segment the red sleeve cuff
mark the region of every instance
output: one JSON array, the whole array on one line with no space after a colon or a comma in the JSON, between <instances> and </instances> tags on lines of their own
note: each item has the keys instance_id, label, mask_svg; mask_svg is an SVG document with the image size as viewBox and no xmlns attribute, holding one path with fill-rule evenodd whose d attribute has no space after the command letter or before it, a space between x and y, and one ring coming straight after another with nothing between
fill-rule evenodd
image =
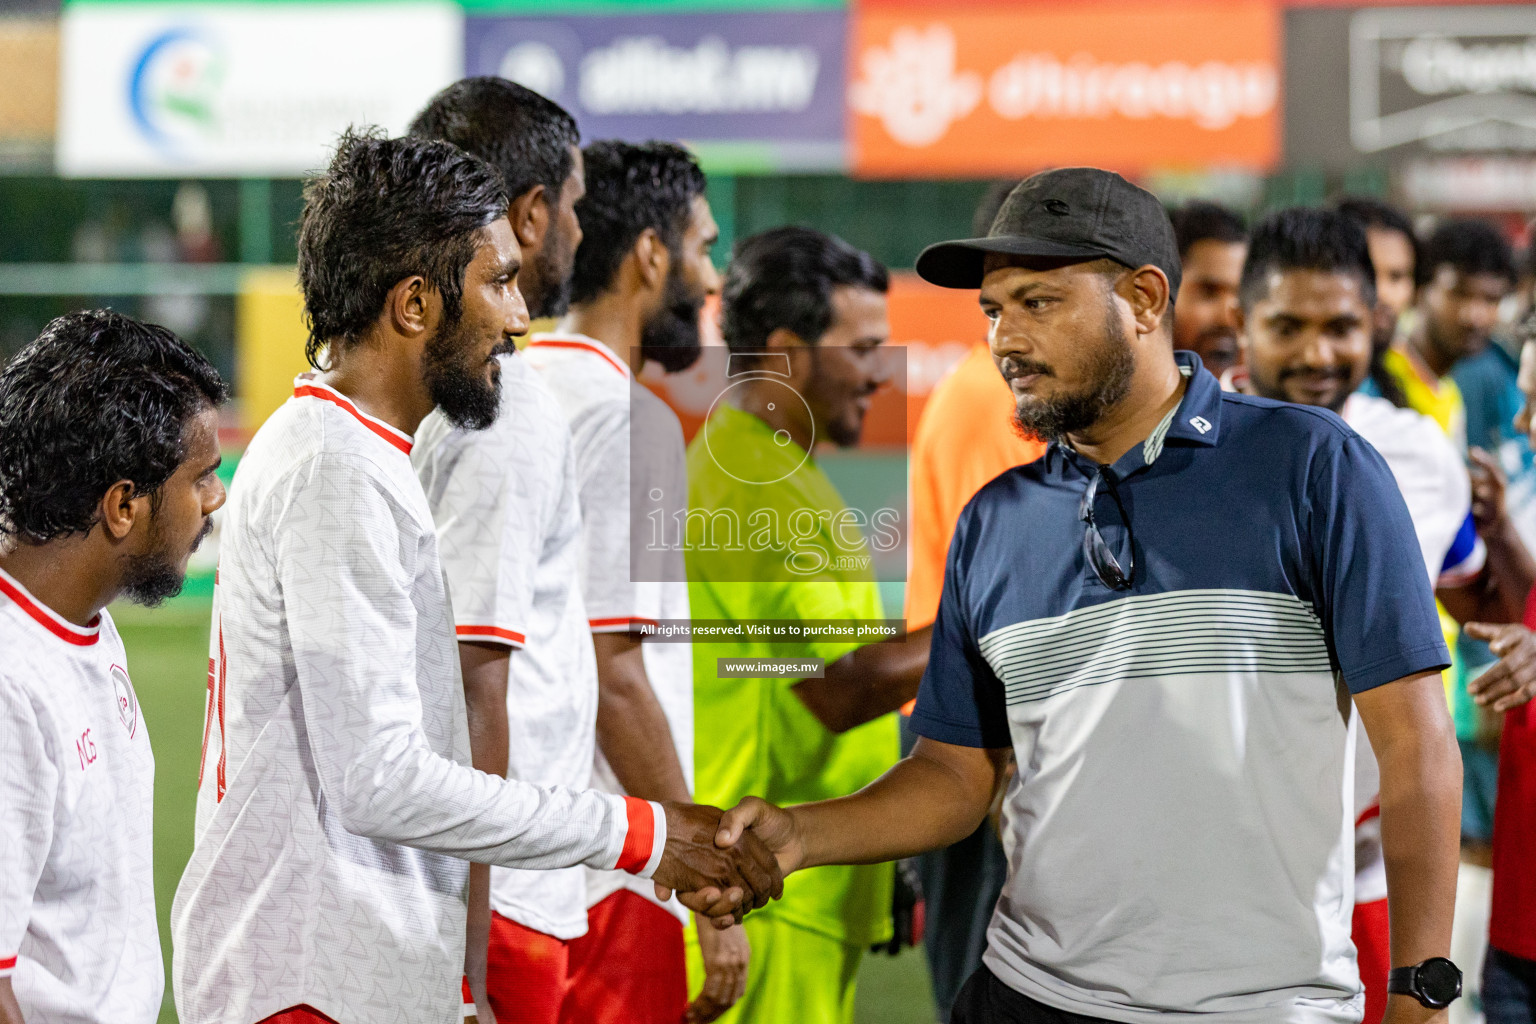
<instances>
[{"instance_id":1,"label":"red sleeve cuff","mask_svg":"<svg viewBox=\"0 0 1536 1024\"><path fill-rule=\"evenodd\" d=\"M506 644L510 646L523 647L526 642L525 634L501 627L486 625L457 625L455 631L458 641L479 641Z\"/></svg>"},{"instance_id":2,"label":"red sleeve cuff","mask_svg":"<svg viewBox=\"0 0 1536 1024\"><path fill-rule=\"evenodd\" d=\"M589 619L589 628L594 632L626 632L639 631L640 627L645 626L657 627L657 620L638 616L617 616Z\"/></svg>"},{"instance_id":3,"label":"red sleeve cuff","mask_svg":"<svg viewBox=\"0 0 1536 1024\"><path fill-rule=\"evenodd\" d=\"M660 859L660 848L665 844L664 823L662 834L658 835L657 819L661 810L658 804L625 795L624 800L627 824L624 843L616 865L616 869L647 877L653 872Z\"/></svg>"}]
</instances>

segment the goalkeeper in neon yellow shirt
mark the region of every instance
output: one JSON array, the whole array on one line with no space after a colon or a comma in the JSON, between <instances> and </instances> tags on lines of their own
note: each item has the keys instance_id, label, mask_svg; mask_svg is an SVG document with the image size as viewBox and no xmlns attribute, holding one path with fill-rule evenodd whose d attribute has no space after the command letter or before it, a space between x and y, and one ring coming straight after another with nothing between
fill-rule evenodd
<instances>
[{"instance_id":1,"label":"goalkeeper in neon yellow shirt","mask_svg":"<svg viewBox=\"0 0 1536 1024\"><path fill-rule=\"evenodd\" d=\"M722 290L722 331L731 351L732 377L688 451L690 525L685 546L693 620L880 621L884 616L866 535L889 543L900 523L851 511L815 459L818 441L846 447L857 444L872 394L888 380L887 272L877 261L839 239L804 228L779 228L747 239L737 247ZM927 629L902 641L864 642L841 634L774 643L752 638L694 645L696 799L727 808L749 794L791 804L850 794L884 773L898 758L898 725L893 712L914 696L928 657ZM851 1023L857 970L863 950L891 937L892 866L832 866L797 875L780 902L745 919L752 951L743 997L720 1020L807 1024ZM721 678L719 659L751 657L825 659L822 678ZM702 984L696 944L689 949L691 985Z\"/></svg>"}]
</instances>

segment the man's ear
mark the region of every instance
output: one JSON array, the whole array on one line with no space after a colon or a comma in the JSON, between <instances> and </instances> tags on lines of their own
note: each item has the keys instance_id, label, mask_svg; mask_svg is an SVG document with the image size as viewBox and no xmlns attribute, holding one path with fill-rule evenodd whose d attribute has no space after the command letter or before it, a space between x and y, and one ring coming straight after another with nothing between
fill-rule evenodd
<instances>
[{"instance_id":1,"label":"man's ear","mask_svg":"<svg viewBox=\"0 0 1536 1024\"><path fill-rule=\"evenodd\" d=\"M128 537L137 522L150 515L150 499L148 495L138 493L133 482L125 479L114 483L103 496L100 506L100 523L109 540L120 542Z\"/></svg>"},{"instance_id":2,"label":"man's ear","mask_svg":"<svg viewBox=\"0 0 1536 1024\"><path fill-rule=\"evenodd\" d=\"M545 185L537 184L512 200L508 214L516 238L525 255L538 250L547 231L550 221L550 209L546 199Z\"/></svg>"},{"instance_id":3,"label":"man's ear","mask_svg":"<svg viewBox=\"0 0 1536 1024\"><path fill-rule=\"evenodd\" d=\"M1236 327L1239 344L1242 349L1246 350L1248 343L1246 327L1247 315L1247 311L1240 302L1235 309Z\"/></svg>"},{"instance_id":4,"label":"man's ear","mask_svg":"<svg viewBox=\"0 0 1536 1024\"><path fill-rule=\"evenodd\" d=\"M664 288L670 269L671 253L653 228L647 227L641 232L632 248L632 252L639 281L645 289L659 292Z\"/></svg>"},{"instance_id":5,"label":"man's ear","mask_svg":"<svg viewBox=\"0 0 1536 1024\"><path fill-rule=\"evenodd\" d=\"M1156 332L1169 309L1171 294L1168 278L1161 269L1149 264L1138 268L1129 276L1128 283L1130 290L1127 296L1139 334L1147 335Z\"/></svg>"},{"instance_id":6,"label":"man's ear","mask_svg":"<svg viewBox=\"0 0 1536 1024\"><path fill-rule=\"evenodd\" d=\"M802 350L806 348L805 342L793 331L786 327L777 327L765 338L765 348L771 351L792 353L796 350Z\"/></svg>"},{"instance_id":7,"label":"man's ear","mask_svg":"<svg viewBox=\"0 0 1536 1024\"><path fill-rule=\"evenodd\" d=\"M428 334L435 330L441 307L441 297L422 275L413 275L396 283L386 295L385 314L394 333L413 338Z\"/></svg>"}]
</instances>

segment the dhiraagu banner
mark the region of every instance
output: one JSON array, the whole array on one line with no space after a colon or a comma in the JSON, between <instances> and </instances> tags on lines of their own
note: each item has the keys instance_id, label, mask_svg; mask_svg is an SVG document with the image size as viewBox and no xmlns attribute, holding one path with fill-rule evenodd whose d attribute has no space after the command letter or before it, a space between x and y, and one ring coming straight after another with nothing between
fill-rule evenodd
<instances>
[{"instance_id":1,"label":"dhiraagu banner","mask_svg":"<svg viewBox=\"0 0 1536 1024\"><path fill-rule=\"evenodd\" d=\"M338 134L350 125L374 124L395 135L437 90L461 76L463 13L455 3L78 2L66 5L61 16L61 87L56 167L65 176L299 176L323 166Z\"/></svg>"}]
</instances>

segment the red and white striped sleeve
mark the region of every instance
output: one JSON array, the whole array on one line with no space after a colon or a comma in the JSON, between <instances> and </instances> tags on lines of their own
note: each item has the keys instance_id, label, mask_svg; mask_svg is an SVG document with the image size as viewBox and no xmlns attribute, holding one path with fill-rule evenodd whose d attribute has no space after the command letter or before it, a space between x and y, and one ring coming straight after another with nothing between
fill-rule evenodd
<instances>
[{"instance_id":1,"label":"red and white striped sleeve","mask_svg":"<svg viewBox=\"0 0 1536 1024\"><path fill-rule=\"evenodd\" d=\"M666 845L667 833L666 819L663 807L657 802L624 796L625 814L625 832L622 847L614 867L643 878L651 878L660 863Z\"/></svg>"}]
</instances>

